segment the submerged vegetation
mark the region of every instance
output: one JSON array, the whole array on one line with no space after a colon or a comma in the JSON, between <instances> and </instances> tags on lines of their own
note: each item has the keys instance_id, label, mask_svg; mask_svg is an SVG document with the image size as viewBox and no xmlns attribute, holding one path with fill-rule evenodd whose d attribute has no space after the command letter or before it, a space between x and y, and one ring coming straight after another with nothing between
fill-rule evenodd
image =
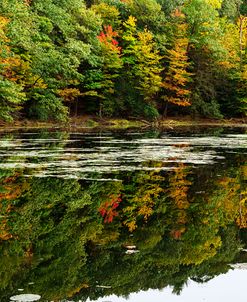
<instances>
[{"instance_id":1,"label":"submerged vegetation","mask_svg":"<svg viewBox=\"0 0 247 302\"><path fill-rule=\"evenodd\" d=\"M101 117L136 117L154 120L161 116L186 114L205 117L246 117L247 107L247 10L246 1L238 0L90 0L1 0L0 5L0 120L10 121L26 117L41 120L59 120L64 121L70 116L81 114L92 114Z\"/></svg>"}]
</instances>

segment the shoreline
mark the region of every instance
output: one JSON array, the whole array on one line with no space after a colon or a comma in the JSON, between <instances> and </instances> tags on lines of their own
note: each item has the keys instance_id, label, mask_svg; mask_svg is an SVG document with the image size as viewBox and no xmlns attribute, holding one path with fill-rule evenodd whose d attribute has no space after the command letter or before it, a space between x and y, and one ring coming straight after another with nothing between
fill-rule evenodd
<instances>
[{"instance_id":1,"label":"shoreline","mask_svg":"<svg viewBox=\"0 0 247 302\"><path fill-rule=\"evenodd\" d=\"M171 129L181 127L240 127L247 128L247 118L216 119L201 118L199 119L193 119L189 117L177 118L177 117L162 119L155 121L151 122L146 120L140 119L132 119L110 118L100 118L96 116L83 116L74 118L76 117L69 118L68 122L63 122L51 121L43 122L36 120L23 120L15 121L10 123L4 122L0 123L0 131L3 132L7 130L39 129L48 129L77 130L92 130L94 129L109 130L142 129L154 128L163 129Z\"/></svg>"}]
</instances>

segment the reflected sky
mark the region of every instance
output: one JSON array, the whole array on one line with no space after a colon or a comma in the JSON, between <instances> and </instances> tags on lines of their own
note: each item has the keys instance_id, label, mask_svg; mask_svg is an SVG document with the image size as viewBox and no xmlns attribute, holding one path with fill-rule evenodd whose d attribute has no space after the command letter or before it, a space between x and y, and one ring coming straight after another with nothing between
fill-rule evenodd
<instances>
[{"instance_id":1,"label":"reflected sky","mask_svg":"<svg viewBox=\"0 0 247 302\"><path fill-rule=\"evenodd\" d=\"M242 270L236 269L230 271L226 274L218 276L206 283L200 284L195 282L191 280L188 281L188 285L183 289L182 293L178 296L172 293L172 289L166 288L161 291L156 290L142 291L138 293L130 294L128 300L122 297L118 297L114 295L102 298L97 300L97 302L147 302L153 301L158 302L164 302L166 301L173 302L231 302L236 300L239 302L245 302L247 301L245 289L246 287L247 274L247 270ZM87 302L92 301L88 299Z\"/></svg>"}]
</instances>

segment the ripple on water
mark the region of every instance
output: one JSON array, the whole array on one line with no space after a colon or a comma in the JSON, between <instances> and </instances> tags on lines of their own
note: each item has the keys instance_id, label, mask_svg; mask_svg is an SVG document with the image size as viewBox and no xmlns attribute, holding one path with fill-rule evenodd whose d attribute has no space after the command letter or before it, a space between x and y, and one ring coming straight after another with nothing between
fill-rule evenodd
<instances>
[{"instance_id":1,"label":"ripple on water","mask_svg":"<svg viewBox=\"0 0 247 302\"><path fill-rule=\"evenodd\" d=\"M103 173L148 170L171 170L175 168L178 163L188 164L194 166L212 164L223 159L226 153L235 152L240 149L243 153L247 147L247 135L243 134L231 134L218 137L210 136L206 137L196 136L176 136L164 135L159 138L143 138L132 136L131 139L122 138L118 138L108 135L104 136L85 134L75 138L72 133L71 139L43 139L37 138L33 139L29 138L22 139L17 137L12 139L0 140L0 169L26 169L25 174L30 176L45 177L52 176L68 178L85 178L85 175L90 178L90 174L94 173L103 174L98 178L104 178ZM157 161L162 165L156 166Z\"/></svg>"}]
</instances>

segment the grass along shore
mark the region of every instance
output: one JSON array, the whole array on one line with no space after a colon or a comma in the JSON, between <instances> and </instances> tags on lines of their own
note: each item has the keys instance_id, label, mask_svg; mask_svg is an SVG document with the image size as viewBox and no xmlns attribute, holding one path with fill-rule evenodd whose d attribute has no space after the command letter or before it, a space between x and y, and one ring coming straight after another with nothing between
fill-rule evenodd
<instances>
[{"instance_id":1,"label":"grass along shore","mask_svg":"<svg viewBox=\"0 0 247 302\"><path fill-rule=\"evenodd\" d=\"M235 127L247 127L247 118L216 119L201 118L195 119L190 118L192 117L180 117L161 119L154 121L149 121L141 119L131 119L109 118L100 118L96 116L80 116L69 118L67 122L47 121L46 122L35 120L20 120L9 123L0 121L0 131L4 131L18 129L50 128L55 128L68 130L79 129L83 130L90 129L117 129L122 130L132 128L168 128L201 126L212 126Z\"/></svg>"}]
</instances>

